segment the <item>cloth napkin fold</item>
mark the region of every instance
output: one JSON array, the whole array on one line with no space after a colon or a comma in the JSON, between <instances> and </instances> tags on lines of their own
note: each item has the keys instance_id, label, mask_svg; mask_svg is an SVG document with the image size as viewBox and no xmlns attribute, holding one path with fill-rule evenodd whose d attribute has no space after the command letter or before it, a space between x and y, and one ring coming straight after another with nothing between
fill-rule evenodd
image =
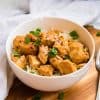
<instances>
[{"instance_id":1,"label":"cloth napkin fold","mask_svg":"<svg viewBox=\"0 0 100 100\"><path fill-rule=\"evenodd\" d=\"M71 8L73 7L71 6L75 4L69 5L69 9L68 7L67 9L68 6L65 6L71 2L65 2L65 0L61 0L63 2L57 2L60 0L56 0L57 1L53 2L54 0L47 0L50 2L48 2L45 0L44 5L43 4L41 1L40 3L36 1L38 0L29 0L31 1L30 4L30 14L24 14L21 12L18 16L18 12L17 15L15 16L11 16L13 17L3 19L4 18L3 17L0 17L1 18L2 18L2 20L0 22L0 100L4 100L8 94L10 88L13 82L14 76L14 75L9 66L7 62L5 51L5 46L7 38L10 32L18 25L23 22L27 20L29 20L33 18L39 16L37 17L42 16L55 16L67 18L69 14L71 16L72 13L70 13L68 14L67 15L66 11L70 12L70 6ZM78 15L79 19L81 16L81 19L83 18L83 20L85 15L84 16L82 14L82 16L80 15L79 17L79 13L82 12L83 10L81 5L81 7L80 12L76 10L77 11L73 10L77 13L76 14L73 18L77 15ZM91 15L90 13L87 12L88 16L90 14L90 16L88 20L87 18L84 23L85 25L87 22L88 21L86 20L91 21L97 16L94 16L91 20L92 13ZM75 18L75 19L72 20L74 20L81 23L81 20L79 22L79 20ZM88 11L90 10L88 9L90 8L86 7L87 11ZM93 12L92 11L91 9L91 12L93 13L94 12L95 14L95 10L93 10ZM89 4L90 3L91 6L91 2L89 2L88 2L88 6ZM36 7L37 2L39 4ZM77 7L79 6L79 2L78 1L78 5ZM42 4L43 10L41 7ZM48 9L46 12L47 7ZM85 7L84 5L83 9ZM41 10L39 8L40 6ZM72 8L71 10L71 12L72 12ZM75 6L76 8L76 3ZM71 17L68 18L70 18L71 20ZM83 26L83 21L82 24ZM53 4L54 2L54 6ZM80 4L82 5L82 3ZM21 11L17 11L19 12ZM84 3L85 5L85 2ZM85 11L84 13L85 14Z\"/></svg>"},{"instance_id":2,"label":"cloth napkin fold","mask_svg":"<svg viewBox=\"0 0 100 100\"><path fill-rule=\"evenodd\" d=\"M5 47L6 41L9 34L7 33L9 33L18 25L24 21L27 20L32 19L28 16L30 15L22 15L18 16L15 17L11 18L10 18L6 20L1 21L0 24L0 100L4 100L5 98L8 94L10 88L12 84L14 77L14 75L10 68L6 58Z\"/></svg>"}]
</instances>

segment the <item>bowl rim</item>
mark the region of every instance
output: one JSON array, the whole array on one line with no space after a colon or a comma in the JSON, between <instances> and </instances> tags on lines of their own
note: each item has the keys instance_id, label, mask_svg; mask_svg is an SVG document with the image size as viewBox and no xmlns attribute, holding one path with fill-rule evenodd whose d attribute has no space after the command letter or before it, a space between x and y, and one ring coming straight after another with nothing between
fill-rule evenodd
<instances>
[{"instance_id":1,"label":"bowl rim","mask_svg":"<svg viewBox=\"0 0 100 100\"><path fill-rule=\"evenodd\" d=\"M50 79L57 79L66 77L71 76L75 76L75 74L76 74L80 71L87 67L86 65L92 62L93 58L94 58L95 50L95 45L92 35L91 36L90 32L87 31L84 27L80 25L75 22L65 18L57 17L46 17L42 16L44 17L39 17L33 18L30 20L24 22L15 27L14 29L9 35L6 42L6 54L9 61L10 62L12 63L10 64L14 64L12 65L17 66L15 67L23 73L27 75L30 75L38 78L42 78L45 79L43 78ZM16 30L22 27L26 24L36 20L40 20L41 19L56 19L66 21L78 26L78 27L82 27L80 28L87 32L88 35L91 40L91 44L93 45L91 56L86 64L80 69L71 73L60 76L53 76L55 75L51 76L43 76L36 74L29 73L25 71L22 69L11 60L11 55L9 58L9 54L7 46L8 47L7 43L8 45L10 37L12 37L12 34L16 32Z\"/></svg>"}]
</instances>

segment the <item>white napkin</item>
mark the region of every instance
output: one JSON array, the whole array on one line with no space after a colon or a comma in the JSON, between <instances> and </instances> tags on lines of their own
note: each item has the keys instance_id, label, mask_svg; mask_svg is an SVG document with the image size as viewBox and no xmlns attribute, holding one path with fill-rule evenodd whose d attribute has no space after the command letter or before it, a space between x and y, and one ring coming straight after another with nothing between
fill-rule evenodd
<instances>
[{"instance_id":1,"label":"white napkin","mask_svg":"<svg viewBox=\"0 0 100 100\"><path fill-rule=\"evenodd\" d=\"M29 15L21 15L19 16L18 16L11 18L8 19L0 22L0 100L4 100L5 98L8 94L10 88L12 84L14 77L14 76L10 68L9 67L9 66L7 62L5 51L5 46L8 35L16 26L26 20L29 20L30 19Z\"/></svg>"},{"instance_id":2,"label":"white napkin","mask_svg":"<svg viewBox=\"0 0 100 100\"><path fill-rule=\"evenodd\" d=\"M96 3L94 1L88 2L90 1L78 1L70 2L70 0L61 0L58 4L57 1L59 0L47 0L49 1L45 0L43 0L48 2L44 2L43 1L39 0L38 1L34 3L35 0L31 0L30 9L31 14L34 16L50 16L59 17L57 16L64 18L66 18L75 22L81 25L83 25L91 22L97 18L97 16L98 16L100 12L98 8L100 5L100 1ZM41 5L42 6L42 10L41 7ZM42 2L44 3L42 4ZM37 5L37 9L36 7ZM44 6L45 5L47 6Z\"/></svg>"},{"instance_id":3,"label":"white napkin","mask_svg":"<svg viewBox=\"0 0 100 100\"><path fill-rule=\"evenodd\" d=\"M72 5L74 5L74 6L72 7L76 7L80 6L78 1L78 6L75 5L74 4L68 6L70 7L68 8L70 10L67 10L67 6L70 2L70 0L67 1L63 0L59 1L61 0L54 0L56 1L52 0L44 0L44 2L41 0L39 0L37 3L37 0L29 0L31 1L30 4L30 13L32 13L28 15L22 14L24 15L20 15L23 13L19 9L15 10L14 14L11 13L11 15L17 15L9 18L6 18L4 19L2 14L2 17L0 15L0 19L2 18L2 20L0 22L0 100L4 100L8 94L10 88L12 84L14 77L14 76L11 70L9 69L8 64L6 59L5 50L5 45L8 35L16 26L24 21L31 19L32 17L43 16L56 16L63 17L65 18L69 16L67 15L71 15L70 11L72 12L69 8L73 6ZM80 11L74 10L74 12L76 12L75 16L73 18L78 15L79 19L81 17L81 19L83 18L84 19L84 17L85 15L86 17L85 11L84 14L84 16L82 14L82 17L81 15L83 10L81 6L81 8ZM92 16L92 19L91 17L87 17L90 19L86 19L85 22L84 23L86 24L87 22L86 21L92 21L95 16L96 18L96 14L94 17L93 16L94 14L93 15L89 13L89 8L86 7L86 9L84 10L88 11L87 13L88 15ZM97 14L96 10L91 10L92 14L93 13ZM74 21L80 22L81 23L81 21L83 21L83 20L80 20L80 21L79 20L75 18ZM17 13L15 14L16 11L21 13ZM89 7L89 2L88 1L88 5ZM66 11L68 12L66 15ZM10 16L10 11L9 14ZM91 5L91 1L90 4ZM82 3L80 4L82 5ZM79 13L81 13L80 15ZM20 4L20 1L19 2ZM92 9L91 7L90 8Z\"/></svg>"}]
</instances>

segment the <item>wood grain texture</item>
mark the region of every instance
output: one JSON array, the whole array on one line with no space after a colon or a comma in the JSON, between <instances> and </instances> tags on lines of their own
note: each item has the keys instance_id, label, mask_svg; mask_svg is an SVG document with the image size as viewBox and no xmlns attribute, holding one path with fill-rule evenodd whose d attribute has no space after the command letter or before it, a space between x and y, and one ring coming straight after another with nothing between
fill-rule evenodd
<instances>
[{"instance_id":1,"label":"wood grain texture","mask_svg":"<svg viewBox=\"0 0 100 100\"><path fill-rule=\"evenodd\" d=\"M76 84L70 88L68 89L63 90L64 92L64 100L95 100L96 96L97 87L98 81L98 72L96 70L95 66L95 62L94 62L89 71L82 80L81 80ZM38 91L28 87L21 82L16 78L14 81L12 88L11 88L7 98L6 100L32 100L32 98ZM58 92L53 92L49 93L45 92L42 92L43 95L41 100L57 100Z\"/></svg>"}]
</instances>

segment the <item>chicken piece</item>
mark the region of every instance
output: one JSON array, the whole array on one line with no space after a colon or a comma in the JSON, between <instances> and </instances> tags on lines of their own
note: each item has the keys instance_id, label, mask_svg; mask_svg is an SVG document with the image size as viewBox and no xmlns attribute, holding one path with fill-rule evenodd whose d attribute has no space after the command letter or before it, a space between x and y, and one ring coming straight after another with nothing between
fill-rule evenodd
<instances>
[{"instance_id":1,"label":"chicken piece","mask_svg":"<svg viewBox=\"0 0 100 100\"><path fill-rule=\"evenodd\" d=\"M36 37L36 36L31 34L27 34L26 37L29 37L32 41L36 41L38 37Z\"/></svg>"},{"instance_id":2,"label":"chicken piece","mask_svg":"<svg viewBox=\"0 0 100 100\"><path fill-rule=\"evenodd\" d=\"M85 50L84 49L83 43L82 45L80 42L74 42L76 41L73 42L69 45L70 49L70 53L69 54L72 61L77 64L85 62L89 59L89 53Z\"/></svg>"},{"instance_id":3,"label":"chicken piece","mask_svg":"<svg viewBox=\"0 0 100 100\"><path fill-rule=\"evenodd\" d=\"M57 39L58 37L56 33L52 31L53 32L43 33L41 35L41 43L44 45L50 46L51 47Z\"/></svg>"},{"instance_id":4,"label":"chicken piece","mask_svg":"<svg viewBox=\"0 0 100 100\"><path fill-rule=\"evenodd\" d=\"M78 50L83 48L83 44L77 41L72 41L74 40L68 42L68 43L70 50L71 51L76 49L77 50Z\"/></svg>"},{"instance_id":5,"label":"chicken piece","mask_svg":"<svg viewBox=\"0 0 100 100\"><path fill-rule=\"evenodd\" d=\"M57 67L61 74L68 74L73 72L77 70L76 65L69 60L65 60L61 61L58 65L58 67Z\"/></svg>"},{"instance_id":6,"label":"chicken piece","mask_svg":"<svg viewBox=\"0 0 100 100\"><path fill-rule=\"evenodd\" d=\"M66 40L62 37L60 37L58 41L56 41L53 47L57 48L61 56L67 55L69 51L68 42L68 40Z\"/></svg>"},{"instance_id":7,"label":"chicken piece","mask_svg":"<svg viewBox=\"0 0 100 100\"><path fill-rule=\"evenodd\" d=\"M13 46L15 50L16 50L22 54L34 54L34 56L37 52L37 48L35 45L34 46L32 42L31 42L27 44L25 42L25 37L23 36L16 36L16 37L13 42Z\"/></svg>"},{"instance_id":8,"label":"chicken piece","mask_svg":"<svg viewBox=\"0 0 100 100\"><path fill-rule=\"evenodd\" d=\"M74 41L69 44L70 51L69 55L72 61L77 64L83 63L87 61L88 61L89 57L89 54L86 49L85 51L86 48L83 47L85 46L81 43L77 41Z\"/></svg>"},{"instance_id":9,"label":"chicken piece","mask_svg":"<svg viewBox=\"0 0 100 100\"><path fill-rule=\"evenodd\" d=\"M89 56L88 52L85 52L81 49L77 50L79 51L75 50L71 51L70 53L70 57L73 62L77 64L83 63L88 61L89 57Z\"/></svg>"},{"instance_id":10,"label":"chicken piece","mask_svg":"<svg viewBox=\"0 0 100 100\"><path fill-rule=\"evenodd\" d=\"M63 59L61 57L57 56L55 57L53 57L49 59L50 64L57 69L58 69L58 65Z\"/></svg>"},{"instance_id":11,"label":"chicken piece","mask_svg":"<svg viewBox=\"0 0 100 100\"><path fill-rule=\"evenodd\" d=\"M17 49L18 51L20 44L23 44L25 40L25 36L16 36L16 37L13 41L13 47L16 51Z\"/></svg>"},{"instance_id":12,"label":"chicken piece","mask_svg":"<svg viewBox=\"0 0 100 100\"><path fill-rule=\"evenodd\" d=\"M39 52L38 57L42 64L46 64L46 63L48 59L48 46L41 45L39 48Z\"/></svg>"},{"instance_id":13,"label":"chicken piece","mask_svg":"<svg viewBox=\"0 0 100 100\"><path fill-rule=\"evenodd\" d=\"M37 58L36 56L30 55L28 57L29 64L32 68L33 69L37 69L39 67L40 63L40 62Z\"/></svg>"},{"instance_id":14,"label":"chicken piece","mask_svg":"<svg viewBox=\"0 0 100 100\"><path fill-rule=\"evenodd\" d=\"M27 44L25 44L25 43L20 45L19 48L19 52L22 52L20 53L28 55L31 54L36 55L38 48L31 42Z\"/></svg>"},{"instance_id":15,"label":"chicken piece","mask_svg":"<svg viewBox=\"0 0 100 100\"><path fill-rule=\"evenodd\" d=\"M15 62L19 67L23 69L24 67L25 69L26 64L27 64L25 56L24 55L22 56Z\"/></svg>"},{"instance_id":16,"label":"chicken piece","mask_svg":"<svg viewBox=\"0 0 100 100\"><path fill-rule=\"evenodd\" d=\"M41 65L39 69L38 67L38 71L40 75L47 76L52 76L53 74L54 69L53 68L51 65Z\"/></svg>"}]
</instances>

